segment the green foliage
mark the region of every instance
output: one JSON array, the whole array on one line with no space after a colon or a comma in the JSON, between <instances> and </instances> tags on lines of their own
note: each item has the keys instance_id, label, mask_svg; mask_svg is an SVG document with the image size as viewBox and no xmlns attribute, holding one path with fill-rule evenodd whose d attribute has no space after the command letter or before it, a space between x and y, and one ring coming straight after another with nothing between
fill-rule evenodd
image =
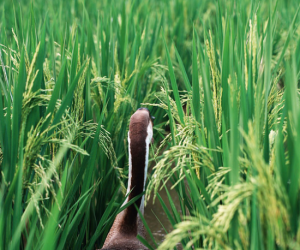
<instances>
[{"instance_id":1,"label":"green foliage","mask_svg":"<svg viewBox=\"0 0 300 250\"><path fill-rule=\"evenodd\" d=\"M300 115L298 85L300 70L299 4L297 0L285 1L183 1L179 0L113 1L15 1L5 0L0 2L0 200L0 249L93 249L101 247L117 213L122 210L127 172L127 136L129 117L139 106L147 106L155 117L154 137L155 141L150 158L157 161L146 192L147 198L153 192L174 229L157 249L174 249L179 242L187 249L298 249L300 245L300 185L299 151ZM166 186L166 181L171 181L179 199L179 212ZM142 217L151 239L149 243L139 236L140 240L151 249L158 247L146 222ZM166 189L168 200L163 200L157 190Z\"/></svg>"}]
</instances>

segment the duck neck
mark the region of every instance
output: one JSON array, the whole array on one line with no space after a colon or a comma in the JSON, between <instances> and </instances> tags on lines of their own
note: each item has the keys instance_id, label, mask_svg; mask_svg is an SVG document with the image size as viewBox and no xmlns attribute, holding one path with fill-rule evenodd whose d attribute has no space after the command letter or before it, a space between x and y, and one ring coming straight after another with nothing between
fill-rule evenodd
<instances>
[{"instance_id":1,"label":"duck neck","mask_svg":"<svg viewBox=\"0 0 300 250\"><path fill-rule=\"evenodd\" d=\"M149 145L149 141L147 136L141 138L134 135L130 135L130 131L128 135L129 159L129 171L127 191L127 198L125 204L135 197L141 194L145 190L145 186L146 180L148 163ZM143 215L144 209L144 195L134 202L134 203L124 210L124 215L123 219L122 226L125 232L136 230L137 221L137 217L138 213L135 207L135 205L139 208Z\"/></svg>"}]
</instances>

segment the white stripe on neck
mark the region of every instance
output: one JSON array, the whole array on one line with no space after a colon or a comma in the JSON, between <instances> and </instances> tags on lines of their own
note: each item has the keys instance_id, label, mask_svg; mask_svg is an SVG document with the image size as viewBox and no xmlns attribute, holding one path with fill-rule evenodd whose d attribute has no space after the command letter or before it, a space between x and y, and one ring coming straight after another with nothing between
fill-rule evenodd
<instances>
[{"instance_id":1,"label":"white stripe on neck","mask_svg":"<svg viewBox=\"0 0 300 250\"><path fill-rule=\"evenodd\" d=\"M132 159L130 147L131 143L130 137L129 135L129 131L128 134L128 142L129 158L129 163L128 178L128 183L126 195L128 195L128 196L125 202L126 203L128 202L130 189L130 185L132 177Z\"/></svg>"},{"instance_id":2,"label":"white stripe on neck","mask_svg":"<svg viewBox=\"0 0 300 250\"><path fill-rule=\"evenodd\" d=\"M144 176L143 191L145 191L145 188L147 176L148 163L149 153L149 149L151 141L153 135L153 131L152 124L150 121L149 124L147 128L146 146L146 152L145 163ZM144 214L144 200L145 196L143 194L140 206L141 213Z\"/></svg>"}]
</instances>

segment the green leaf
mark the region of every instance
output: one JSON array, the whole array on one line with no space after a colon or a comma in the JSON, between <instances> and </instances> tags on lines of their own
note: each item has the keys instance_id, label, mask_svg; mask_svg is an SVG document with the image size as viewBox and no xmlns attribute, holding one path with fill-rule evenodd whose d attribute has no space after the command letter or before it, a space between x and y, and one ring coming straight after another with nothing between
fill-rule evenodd
<instances>
[{"instance_id":1,"label":"green leaf","mask_svg":"<svg viewBox=\"0 0 300 250\"><path fill-rule=\"evenodd\" d=\"M184 126L184 114L182 106L180 99L177 85L172 63L169 52L164 36L163 35L163 39L166 52L167 56L169 72L171 81L171 84L175 100L179 116L180 120L180 121Z\"/></svg>"}]
</instances>

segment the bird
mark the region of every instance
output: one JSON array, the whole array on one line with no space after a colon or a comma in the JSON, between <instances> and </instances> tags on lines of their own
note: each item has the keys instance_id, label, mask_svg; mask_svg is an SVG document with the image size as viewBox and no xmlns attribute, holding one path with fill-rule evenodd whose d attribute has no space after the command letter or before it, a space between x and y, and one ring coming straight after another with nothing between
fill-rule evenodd
<instances>
[{"instance_id":1,"label":"bird","mask_svg":"<svg viewBox=\"0 0 300 250\"><path fill-rule=\"evenodd\" d=\"M127 193L126 192L127 197L123 205L130 201L130 200L144 192L145 188L147 174L149 151L150 143L153 142L153 121L156 117L151 116L150 111L146 108L140 108L131 116L129 126L128 139L129 167ZM104 243L102 250L147 250L148 248L143 245L137 238L137 233L145 238L145 229L136 209L135 205L138 207L142 214L144 213L144 195L117 215Z\"/></svg>"}]
</instances>

